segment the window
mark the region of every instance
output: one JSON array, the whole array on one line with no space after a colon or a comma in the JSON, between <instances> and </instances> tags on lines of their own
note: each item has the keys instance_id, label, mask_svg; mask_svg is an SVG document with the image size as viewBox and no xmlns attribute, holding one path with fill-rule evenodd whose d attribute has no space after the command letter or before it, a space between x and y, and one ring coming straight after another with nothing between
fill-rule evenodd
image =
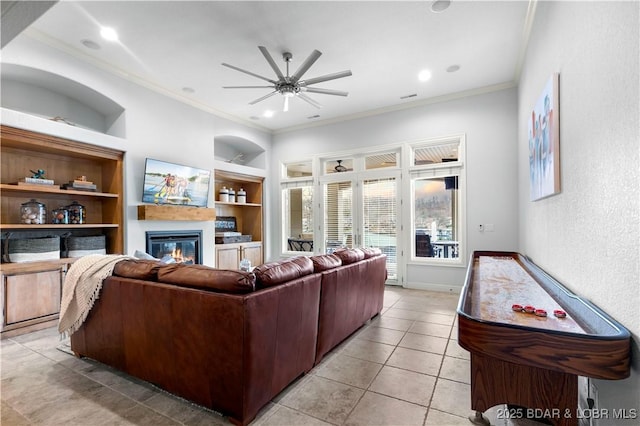
<instances>
[{"instance_id":1,"label":"window","mask_svg":"<svg viewBox=\"0 0 640 426\"><path fill-rule=\"evenodd\" d=\"M398 153L396 152L390 152L386 153L380 153L369 155L365 157L365 169L370 170L384 168L397 167L398 163L397 159Z\"/></svg>"},{"instance_id":2,"label":"window","mask_svg":"<svg viewBox=\"0 0 640 426\"><path fill-rule=\"evenodd\" d=\"M414 237L412 255L412 260L460 264L463 256L464 238L462 214L463 209L461 196L463 163L460 159L462 150L462 137L451 140L439 141L413 147L413 166L410 170L412 198L412 228Z\"/></svg>"},{"instance_id":3,"label":"window","mask_svg":"<svg viewBox=\"0 0 640 426\"><path fill-rule=\"evenodd\" d=\"M304 161L285 164L284 167L284 178L291 178L312 177L312 164L311 160L307 160L309 161Z\"/></svg>"},{"instance_id":4,"label":"window","mask_svg":"<svg viewBox=\"0 0 640 426\"><path fill-rule=\"evenodd\" d=\"M283 189L283 198L285 217L285 230L286 244L285 251L294 251L313 252L313 186L304 186L300 187Z\"/></svg>"},{"instance_id":5,"label":"window","mask_svg":"<svg viewBox=\"0 0 640 426\"><path fill-rule=\"evenodd\" d=\"M337 249L343 247L352 247L354 238L353 217L353 185L351 180L327 183L324 187L324 202L325 206L324 211L325 247L327 253L331 253Z\"/></svg>"},{"instance_id":6,"label":"window","mask_svg":"<svg viewBox=\"0 0 640 426\"><path fill-rule=\"evenodd\" d=\"M376 179L365 179L360 183L363 190L363 232L363 247L379 247L387 256L387 266L388 280L398 280L397 242L398 226L397 228L398 206L397 192L398 184L395 176Z\"/></svg>"},{"instance_id":7,"label":"window","mask_svg":"<svg viewBox=\"0 0 640 426\"><path fill-rule=\"evenodd\" d=\"M314 252L313 203L313 191L312 160L307 160L283 164L282 171L283 178L281 182L283 222L283 252Z\"/></svg>"},{"instance_id":8,"label":"window","mask_svg":"<svg viewBox=\"0 0 640 426\"><path fill-rule=\"evenodd\" d=\"M345 158L343 159L329 160L324 162L324 174L329 174L346 172L354 170L354 160L351 158Z\"/></svg>"}]
</instances>

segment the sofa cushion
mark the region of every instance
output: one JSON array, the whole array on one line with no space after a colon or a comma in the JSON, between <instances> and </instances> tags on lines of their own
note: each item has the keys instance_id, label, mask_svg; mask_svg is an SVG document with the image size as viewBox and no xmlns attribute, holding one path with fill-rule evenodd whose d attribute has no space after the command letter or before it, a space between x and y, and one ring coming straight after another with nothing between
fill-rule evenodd
<instances>
[{"instance_id":1,"label":"sofa cushion","mask_svg":"<svg viewBox=\"0 0 640 426\"><path fill-rule=\"evenodd\" d=\"M337 256L333 254L325 254L312 256L310 258L313 264L314 272L320 272L334 268L342 265L341 259Z\"/></svg>"},{"instance_id":2,"label":"sofa cushion","mask_svg":"<svg viewBox=\"0 0 640 426\"><path fill-rule=\"evenodd\" d=\"M218 292L225 293L240 294L249 293L255 290L255 275L251 272L217 269L201 265L168 264L159 268L158 273L158 282L182 286L211 290Z\"/></svg>"},{"instance_id":3,"label":"sofa cushion","mask_svg":"<svg viewBox=\"0 0 640 426\"><path fill-rule=\"evenodd\" d=\"M314 272L313 262L307 256L298 256L293 258L267 263L257 266L253 271L256 276L256 283L259 288L265 288L296 279L303 276L308 275Z\"/></svg>"},{"instance_id":4,"label":"sofa cushion","mask_svg":"<svg viewBox=\"0 0 640 426\"><path fill-rule=\"evenodd\" d=\"M164 264L156 260L148 260L132 259L130 260L123 260L117 263L116 264L112 272L113 277L114 276L150 281L157 281L158 269L164 265Z\"/></svg>"},{"instance_id":5,"label":"sofa cushion","mask_svg":"<svg viewBox=\"0 0 640 426\"><path fill-rule=\"evenodd\" d=\"M363 251L357 248L349 248L337 250L333 253L341 259L343 265L351 264L364 259L365 255Z\"/></svg>"},{"instance_id":6,"label":"sofa cushion","mask_svg":"<svg viewBox=\"0 0 640 426\"><path fill-rule=\"evenodd\" d=\"M364 253L365 257L364 258L366 259L380 255L382 252L380 248L375 247L371 247L369 248L360 248L360 250Z\"/></svg>"}]
</instances>

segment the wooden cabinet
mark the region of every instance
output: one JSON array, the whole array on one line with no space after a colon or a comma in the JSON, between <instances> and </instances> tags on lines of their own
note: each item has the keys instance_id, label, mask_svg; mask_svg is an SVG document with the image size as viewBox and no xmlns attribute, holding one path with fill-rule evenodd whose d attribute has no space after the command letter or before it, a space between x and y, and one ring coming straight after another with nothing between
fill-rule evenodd
<instances>
[{"instance_id":1,"label":"wooden cabinet","mask_svg":"<svg viewBox=\"0 0 640 426\"><path fill-rule=\"evenodd\" d=\"M7 126L1 126L0 231L4 240L10 233L12 238L23 238L70 234L80 236L105 235L106 253L120 254L124 251L123 164L124 155L122 151L87 144ZM1 293L3 304L2 336L18 334L15 330L30 331L57 318L60 301L60 285L68 265L74 259L58 259L49 261L2 264L1 268L2 284ZM85 207L86 219L84 224L51 224L51 211L70 204L76 201ZM32 198L47 206L47 224L21 224L20 206ZM64 190L59 186L72 180L79 176L84 176L98 186L96 191ZM47 179L53 179L56 185L18 185L19 180L32 175L31 170L44 169Z\"/></svg>"},{"instance_id":2,"label":"wooden cabinet","mask_svg":"<svg viewBox=\"0 0 640 426\"><path fill-rule=\"evenodd\" d=\"M68 267L68 263L62 260L58 262L31 262L23 264L3 264L0 269L0 277L2 301L2 338L55 325L57 321L60 308L60 300L64 275Z\"/></svg>"},{"instance_id":3,"label":"wooden cabinet","mask_svg":"<svg viewBox=\"0 0 640 426\"><path fill-rule=\"evenodd\" d=\"M248 243L240 244L240 256L241 260L246 258L250 261L252 266L256 266L263 263L263 257L262 242L256 242L254 243Z\"/></svg>"},{"instance_id":4,"label":"wooden cabinet","mask_svg":"<svg viewBox=\"0 0 640 426\"><path fill-rule=\"evenodd\" d=\"M215 264L217 268L222 269L239 269L240 253L239 244L216 244L215 249L216 260Z\"/></svg>"},{"instance_id":5,"label":"wooden cabinet","mask_svg":"<svg viewBox=\"0 0 640 426\"><path fill-rule=\"evenodd\" d=\"M243 259L248 259L253 267L263 263L263 257L262 242L249 242L247 243L216 244L215 250L216 256L216 267L222 269L239 269L239 262Z\"/></svg>"},{"instance_id":6,"label":"wooden cabinet","mask_svg":"<svg viewBox=\"0 0 640 426\"><path fill-rule=\"evenodd\" d=\"M216 201L216 217L235 217L238 231L243 235L251 235L251 242L226 244L216 244L216 267L224 269L238 269L240 260L246 258L250 260L253 266L262 264L264 260L263 251L263 210L262 206L263 198L263 178L224 171L215 171L215 195L217 201L220 190L224 187L228 189L232 188L236 193L242 188L246 193L246 203Z\"/></svg>"}]
</instances>

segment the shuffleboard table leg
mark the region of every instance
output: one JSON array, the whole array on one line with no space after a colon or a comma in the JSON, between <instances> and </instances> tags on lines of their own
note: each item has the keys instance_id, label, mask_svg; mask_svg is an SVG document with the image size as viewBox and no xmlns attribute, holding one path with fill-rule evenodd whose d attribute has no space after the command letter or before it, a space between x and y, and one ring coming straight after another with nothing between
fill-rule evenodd
<instances>
[{"instance_id":1,"label":"shuffleboard table leg","mask_svg":"<svg viewBox=\"0 0 640 426\"><path fill-rule=\"evenodd\" d=\"M471 423L475 425L482 426L490 426L490 421L485 417L484 417L482 412L480 411L476 411L474 415L471 415L468 417Z\"/></svg>"}]
</instances>

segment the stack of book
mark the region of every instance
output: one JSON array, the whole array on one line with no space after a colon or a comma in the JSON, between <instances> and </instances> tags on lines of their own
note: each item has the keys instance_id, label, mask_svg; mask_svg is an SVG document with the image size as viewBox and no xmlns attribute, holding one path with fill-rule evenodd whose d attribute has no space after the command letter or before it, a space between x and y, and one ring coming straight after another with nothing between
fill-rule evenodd
<instances>
[{"instance_id":1,"label":"stack of book","mask_svg":"<svg viewBox=\"0 0 640 426\"><path fill-rule=\"evenodd\" d=\"M31 187L54 187L54 180L50 179L40 178L26 177L20 179L17 183L18 186Z\"/></svg>"},{"instance_id":2,"label":"stack of book","mask_svg":"<svg viewBox=\"0 0 640 426\"><path fill-rule=\"evenodd\" d=\"M68 190L94 191L98 190L96 186L93 182L84 180L74 180L64 184L63 183L62 188Z\"/></svg>"}]
</instances>

